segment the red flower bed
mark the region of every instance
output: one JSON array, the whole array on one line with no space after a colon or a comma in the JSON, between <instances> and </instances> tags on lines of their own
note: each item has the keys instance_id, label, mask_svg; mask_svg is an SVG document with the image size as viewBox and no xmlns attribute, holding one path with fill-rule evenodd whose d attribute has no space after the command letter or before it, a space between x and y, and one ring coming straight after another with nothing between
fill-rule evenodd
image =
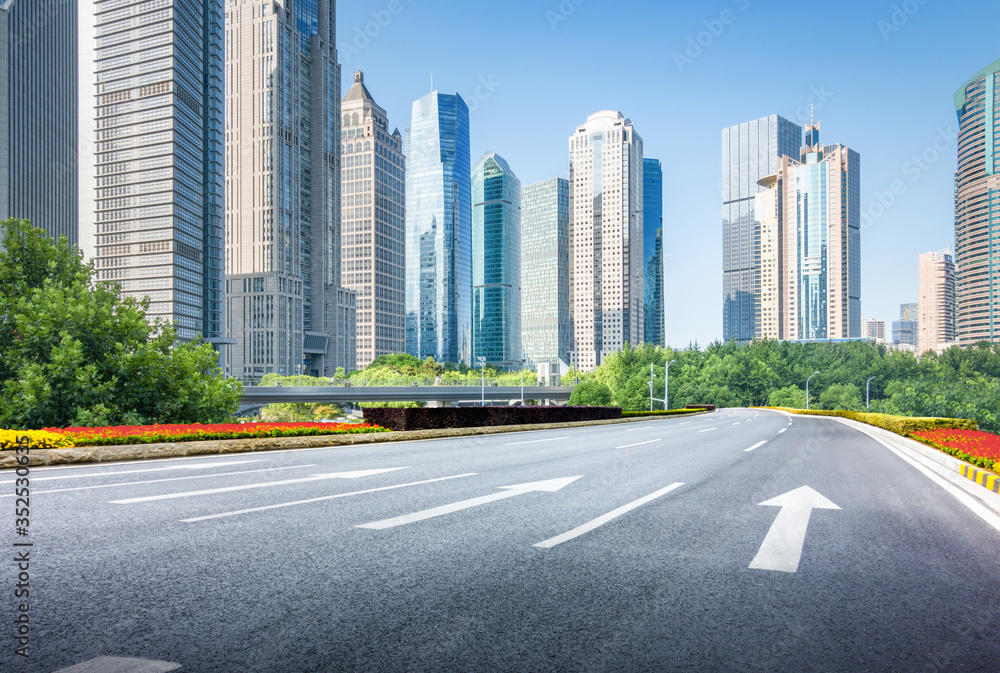
<instances>
[{"instance_id":1,"label":"red flower bed","mask_svg":"<svg viewBox=\"0 0 1000 673\"><path fill-rule=\"evenodd\" d=\"M987 469L994 469L1000 466L1000 436L973 430L945 429L936 429L913 433L913 437L968 462Z\"/></svg>"},{"instance_id":2,"label":"red flower bed","mask_svg":"<svg viewBox=\"0 0 1000 673\"><path fill-rule=\"evenodd\" d=\"M208 424L90 427L46 428L47 431L68 436L76 446L95 446L129 444L158 443L186 441L270 437L292 437L296 436L367 433L388 431L382 427L366 424L326 423L232 423L228 424Z\"/></svg>"}]
</instances>

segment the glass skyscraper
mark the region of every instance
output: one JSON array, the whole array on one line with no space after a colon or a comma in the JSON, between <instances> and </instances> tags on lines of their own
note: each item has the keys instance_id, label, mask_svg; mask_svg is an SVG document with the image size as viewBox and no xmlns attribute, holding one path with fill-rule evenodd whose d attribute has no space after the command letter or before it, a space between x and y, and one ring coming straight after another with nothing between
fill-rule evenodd
<instances>
[{"instance_id":1,"label":"glass skyscraper","mask_svg":"<svg viewBox=\"0 0 1000 673\"><path fill-rule=\"evenodd\" d=\"M472 194L473 350L473 361L485 356L487 362L509 368L521 366L521 183L503 158L492 152L487 152L475 165L472 175Z\"/></svg>"},{"instance_id":2,"label":"glass skyscraper","mask_svg":"<svg viewBox=\"0 0 1000 673\"><path fill-rule=\"evenodd\" d=\"M644 301L645 318L644 337L646 342L662 346L666 346L664 328L665 316L663 279L664 269L664 259L662 249L663 196L662 169L660 159L643 158L644 175L643 198L644 253L645 271L644 290L645 294Z\"/></svg>"},{"instance_id":3,"label":"glass skyscraper","mask_svg":"<svg viewBox=\"0 0 1000 673\"><path fill-rule=\"evenodd\" d=\"M472 273L471 172L469 108L461 96L434 91L412 103L412 124L404 133L406 164L406 352L422 359L432 355L438 362L472 363Z\"/></svg>"},{"instance_id":4,"label":"glass skyscraper","mask_svg":"<svg viewBox=\"0 0 1000 673\"><path fill-rule=\"evenodd\" d=\"M748 342L754 338L758 312L758 294L756 290L756 276L759 270L759 244L755 239L754 197L765 188L757 183L764 177L777 173L779 156L799 157L802 141L802 127L776 114L727 128L722 131L722 183L723 265L723 339Z\"/></svg>"},{"instance_id":5,"label":"glass skyscraper","mask_svg":"<svg viewBox=\"0 0 1000 673\"><path fill-rule=\"evenodd\" d=\"M77 99L77 2L44 3L37 0L0 1L0 221L12 217L29 220L55 238L65 236L74 244L78 242Z\"/></svg>"},{"instance_id":6,"label":"glass skyscraper","mask_svg":"<svg viewBox=\"0 0 1000 673\"><path fill-rule=\"evenodd\" d=\"M521 327L523 356L531 368L541 363L569 363L573 340L572 308L573 304L570 232L571 207L569 182L558 177L523 187L521 219Z\"/></svg>"},{"instance_id":7,"label":"glass skyscraper","mask_svg":"<svg viewBox=\"0 0 1000 673\"><path fill-rule=\"evenodd\" d=\"M150 2L146 0L95 0L80 5L80 108L90 152L81 158L80 239L84 254L93 260L101 280L120 282L123 295L149 298L148 319L161 318L176 326L180 340L192 340L199 336L214 344L226 343L223 304L224 147L223 30L223 0L203 0L184 3Z\"/></svg>"},{"instance_id":8,"label":"glass skyscraper","mask_svg":"<svg viewBox=\"0 0 1000 673\"><path fill-rule=\"evenodd\" d=\"M955 191L955 252L957 319L957 337L960 344L967 347L981 341L1000 342L1000 184L997 177L1000 173L1000 59L977 73L954 96L959 123L958 156ZM922 325L926 316L920 315Z\"/></svg>"}]
</instances>

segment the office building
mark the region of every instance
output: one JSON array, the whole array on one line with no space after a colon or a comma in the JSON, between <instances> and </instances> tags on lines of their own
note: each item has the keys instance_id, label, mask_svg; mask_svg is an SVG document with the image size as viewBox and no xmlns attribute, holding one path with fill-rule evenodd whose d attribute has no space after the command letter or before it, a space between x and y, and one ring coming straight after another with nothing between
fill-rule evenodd
<instances>
[{"instance_id":1,"label":"office building","mask_svg":"<svg viewBox=\"0 0 1000 673\"><path fill-rule=\"evenodd\" d=\"M1000 342L1000 165L1000 142L997 135L1000 130L1000 59L975 75L954 95L959 124L958 153L955 192L955 252L957 316L957 338L960 345L967 346L983 341Z\"/></svg>"},{"instance_id":2,"label":"office building","mask_svg":"<svg viewBox=\"0 0 1000 673\"><path fill-rule=\"evenodd\" d=\"M754 301L758 308L754 335L759 338L802 341L858 339L862 337L860 309L860 154L842 145L820 145L818 123L806 127L806 142L797 159L786 155L779 157L776 173L761 179L757 185L765 191L754 197L755 218L754 235L758 270L754 274Z\"/></svg>"},{"instance_id":3,"label":"office building","mask_svg":"<svg viewBox=\"0 0 1000 673\"><path fill-rule=\"evenodd\" d=\"M413 103L411 125L404 133L406 164L406 352L423 359L431 355L439 362L472 364L472 326L471 163L468 107L461 96L433 91Z\"/></svg>"},{"instance_id":4,"label":"office building","mask_svg":"<svg viewBox=\"0 0 1000 673\"><path fill-rule=\"evenodd\" d=\"M571 243L570 236L571 203L569 181L559 178L551 179L525 186L522 190L521 263L521 321L523 357L527 360L527 366L533 368L543 363L553 365L561 363L568 365L573 348Z\"/></svg>"},{"instance_id":5,"label":"office building","mask_svg":"<svg viewBox=\"0 0 1000 673\"><path fill-rule=\"evenodd\" d=\"M643 192L644 262L644 342L666 347L665 331L663 231L663 199L662 166L658 159L643 158L644 176Z\"/></svg>"},{"instance_id":6,"label":"office building","mask_svg":"<svg viewBox=\"0 0 1000 673\"><path fill-rule=\"evenodd\" d=\"M900 305L900 317L898 321L893 321L892 326L892 340L894 344L911 346L915 349L917 345L918 317L918 303L908 303Z\"/></svg>"},{"instance_id":7,"label":"office building","mask_svg":"<svg viewBox=\"0 0 1000 673\"><path fill-rule=\"evenodd\" d=\"M338 368L355 369L355 294L341 286L340 175L340 73L334 41L334 2L292 3L267 0L229 0L226 4L227 72L226 119L226 268L228 332L237 342L226 358L230 375L254 380L268 373L332 376Z\"/></svg>"},{"instance_id":8,"label":"office building","mask_svg":"<svg viewBox=\"0 0 1000 673\"><path fill-rule=\"evenodd\" d=\"M631 122L619 112L603 111L591 115L569 139L570 184L573 209L571 236L573 242L574 308L575 349L571 364L582 371L592 371L609 355L622 349L626 344L639 345L644 341L643 240L643 158L642 140Z\"/></svg>"},{"instance_id":9,"label":"office building","mask_svg":"<svg viewBox=\"0 0 1000 673\"><path fill-rule=\"evenodd\" d=\"M359 70L341 104L342 123L341 140L344 151L342 159L342 283L357 295L357 367L365 367L381 355L405 352L405 162L402 137L397 128L390 132L386 112L373 99L364 82L363 73Z\"/></svg>"},{"instance_id":10,"label":"office building","mask_svg":"<svg viewBox=\"0 0 1000 673\"><path fill-rule=\"evenodd\" d=\"M505 368L520 369L522 356L521 345L521 183L502 157L493 152L488 152L473 166L472 186L473 358L474 362L485 361Z\"/></svg>"},{"instance_id":11,"label":"office building","mask_svg":"<svg viewBox=\"0 0 1000 673\"><path fill-rule=\"evenodd\" d=\"M886 326L885 321L865 318L862 321L862 338L880 344L886 342Z\"/></svg>"},{"instance_id":12,"label":"office building","mask_svg":"<svg viewBox=\"0 0 1000 673\"><path fill-rule=\"evenodd\" d=\"M93 260L99 280L120 282L123 296L150 299L147 318L172 323L183 342L201 338L220 347L225 344L223 244L224 213L223 0L203 0L175 5L145 0L96 0L79 4L80 111L82 151L80 169L80 246L86 258Z\"/></svg>"},{"instance_id":13,"label":"office building","mask_svg":"<svg viewBox=\"0 0 1000 673\"><path fill-rule=\"evenodd\" d=\"M919 355L929 351L940 352L956 343L956 271L953 257L950 250L920 254L919 269L918 303L919 319L917 345Z\"/></svg>"},{"instance_id":14,"label":"office building","mask_svg":"<svg viewBox=\"0 0 1000 673\"><path fill-rule=\"evenodd\" d=\"M759 331L759 297L757 276L760 266L760 245L755 236L755 195L766 189L759 184L760 180L777 172L779 156L798 158L802 142L802 127L777 115L766 117L727 128L722 131L722 180L723 270L723 339L745 343L751 341Z\"/></svg>"},{"instance_id":15,"label":"office building","mask_svg":"<svg viewBox=\"0 0 1000 673\"><path fill-rule=\"evenodd\" d=\"M0 1L0 221L12 217L30 221L56 238L64 235L72 243L78 243L77 98L78 84L77 61L77 6L75 2L44 3L37 0Z\"/></svg>"}]
</instances>

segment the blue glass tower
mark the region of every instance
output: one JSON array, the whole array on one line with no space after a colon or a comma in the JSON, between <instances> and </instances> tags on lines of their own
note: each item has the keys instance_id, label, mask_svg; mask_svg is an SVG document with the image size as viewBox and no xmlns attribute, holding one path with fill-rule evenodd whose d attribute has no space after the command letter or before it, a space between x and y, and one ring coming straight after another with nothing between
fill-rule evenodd
<instances>
[{"instance_id":1,"label":"blue glass tower","mask_svg":"<svg viewBox=\"0 0 1000 673\"><path fill-rule=\"evenodd\" d=\"M521 351L521 183L503 158L492 152L487 152L476 165L472 173L473 324L473 358L485 357L487 362L507 367L520 367Z\"/></svg>"},{"instance_id":2,"label":"blue glass tower","mask_svg":"<svg viewBox=\"0 0 1000 673\"><path fill-rule=\"evenodd\" d=\"M406 178L405 196L406 234L406 351L419 358L434 357L437 361L472 364L472 287L471 162L468 106L459 94L442 94L435 91L413 102L411 127L405 130Z\"/></svg>"},{"instance_id":3,"label":"blue glass tower","mask_svg":"<svg viewBox=\"0 0 1000 673\"><path fill-rule=\"evenodd\" d=\"M661 162L657 159L643 158L644 178L643 192L644 284L644 338L647 343L665 346L664 321L663 273L662 234L663 191Z\"/></svg>"}]
</instances>

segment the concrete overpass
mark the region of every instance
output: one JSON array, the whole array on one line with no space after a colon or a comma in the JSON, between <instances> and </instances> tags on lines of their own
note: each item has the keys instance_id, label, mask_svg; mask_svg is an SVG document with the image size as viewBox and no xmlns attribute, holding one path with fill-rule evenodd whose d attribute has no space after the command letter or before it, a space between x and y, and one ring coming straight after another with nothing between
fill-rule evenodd
<instances>
[{"instance_id":1,"label":"concrete overpass","mask_svg":"<svg viewBox=\"0 0 1000 673\"><path fill-rule=\"evenodd\" d=\"M335 386L313 387L275 387L257 386L243 388L242 407L265 405L272 403L325 403L340 404L364 402L398 402L409 401L434 403L441 406L447 406L461 402L480 402L483 390L478 386L412 386L391 387ZM523 390L524 400L548 400L555 404L568 402L574 386L525 386ZM521 386L485 386L485 397L487 401L500 401L521 400Z\"/></svg>"}]
</instances>

